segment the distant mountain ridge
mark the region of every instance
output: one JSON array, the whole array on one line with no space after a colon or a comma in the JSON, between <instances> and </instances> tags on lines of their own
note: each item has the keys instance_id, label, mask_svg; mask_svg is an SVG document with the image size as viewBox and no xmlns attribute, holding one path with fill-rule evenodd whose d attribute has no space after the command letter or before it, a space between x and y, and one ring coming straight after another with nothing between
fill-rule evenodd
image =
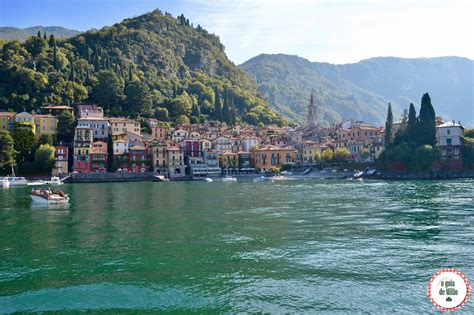
<instances>
[{"instance_id":1,"label":"distant mountain ridge","mask_svg":"<svg viewBox=\"0 0 474 315\"><path fill-rule=\"evenodd\" d=\"M32 27L25 28L9 27L0 27L0 39L9 40L16 40L23 41L32 36L37 35L39 30L42 34L46 32L48 37L51 33L57 38L68 38L76 35L80 33L79 31L73 30L58 26L36 26Z\"/></svg>"},{"instance_id":2,"label":"distant mountain ridge","mask_svg":"<svg viewBox=\"0 0 474 315\"><path fill-rule=\"evenodd\" d=\"M468 125L474 125L473 101L474 97L474 61L466 58L456 57L421 58L413 59L390 57L379 57L363 60L357 63L337 65L327 63L311 62L301 57L280 54L274 55L262 54L251 59L240 66L255 78L259 86L259 90L275 109L291 119L302 121L305 117L310 91L314 91L321 121L326 124L345 118L355 118L379 125L384 122L388 101L393 105L396 120L411 101L418 107L423 93L428 92L431 96L437 114L447 119L461 120Z\"/></svg>"}]
</instances>

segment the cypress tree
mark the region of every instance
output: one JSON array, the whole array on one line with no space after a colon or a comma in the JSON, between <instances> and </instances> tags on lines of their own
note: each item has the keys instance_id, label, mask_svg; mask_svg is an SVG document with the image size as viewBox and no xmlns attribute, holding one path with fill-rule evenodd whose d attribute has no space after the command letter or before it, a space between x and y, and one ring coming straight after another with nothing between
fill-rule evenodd
<instances>
[{"instance_id":1,"label":"cypress tree","mask_svg":"<svg viewBox=\"0 0 474 315\"><path fill-rule=\"evenodd\" d=\"M100 62L99 57L97 53L97 51L94 55L94 71L96 72L100 71Z\"/></svg>"},{"instance_id":2,"label":"cypress tree","mask_svg":"<svg viewBox=\"0 0 474 315\"><path fill-rule=\"evenodd\" d=\"M427 144L433 146L436 142L436 118L434 109L431 103L430 95L426 92L422 97L420 111L419 116L419 120L418 135L419 145L423 145Z\"/></svg>"},{"instance_id":3,"label":"cypress tree","mask_svg":"<svg viewBox=\"0 0 474 315\"><path fill-rule=\"evenodd\" d=\"M129 67L128 76L128 80L131 81L133 80L133 73L132 64L130 64ZM172 96L175 97L177 96Z\"/></svg>"},{"instance_id":4,"label":"cypress tree","mask_svg":"<svg viewBox=\"0 0 474 315\"><path fill-rule=\"evenodd\" d=\"M55 43L55 39L53 34L50 34L49 41L48 43L50 47L54 47Z\"/></svg>"},{"instance_id":5,"label":"cypress tree","mask_svg":"<svg viewBox=\"0 0 474 315\"><path fill-rule=\"evenodd\" d=\"M41 32L39 31L38 30L37 37L41 39Z\"/></svg>"},{"instance_id":6,"label":"cypress tree","mask_svg":"<svg viewBox=\"0 0 474 315\"><path fill-rule=\"evenodd\" d=\"M196 101L193 101L193 103L191 115L199 118L200 114L200 110L199 106Z\"/></svg>"},{"instance_id":7,"label":"cypress tree","mask_svg":"<svg viewBox=\"0 0 474 315\"><path fill-rule=\"evenodd\" d=\"M385 146L387 146L391 144L392 140L392 132L393 116L392 112L391 105L392 104L388 103L388 109L387 118L385 126Z\"/></svg>"},{"instance_id":8,"label":"cypress tree","mask_svg":"<svg viewBox=\"0 0 474 315\"><path fill-rule=\"evenodd\" d=\"M219 93L217 86L214 88L215 96L215 102L214 106L215 118L222 123L223 119L221 104Z\"/></svg>"},{"instance_id":9,"label":"cypress tree","mask_svg":"<svg viewBox=\"0 0 474 315\"><path fill-rule=\"evenodd\" d=\"M69 80L74 82L75 80L75 75L74 64L71 60L70 65L70 73Z\"/></svg>"},{"instance_id":10,"label":"cypress tree","mask_svg":"<svg viewBox=\"0 0 474 315\"><path fill-rule=\"evenodd\" d=\"M226 87L224 90L224 103L222 113L223 117L223 121L230 125L231 122L230 111L228 94L228 90Z\"/></svg>"},{"instance_id":11,"label":"cypress tree","mask_svg":"<svg viewBox=\"0 0 474 315\"><path fill-rule=\"evenodd\" d=\"M407 134L408 138L412 143L417 141L416 137L417 127L417 122L416 111L414 106L413 103L410 103L408 118L407 129Z\"/></svg>"},{"instance_id":12,"label":"cypress tree","mask_svg":"<svg viewBox=\"0 0 474 315\"><path fill-rule=\"evenodd\" d=\"M231 125L235 125L236 123L236 112L234 102L234 98L231 98L230 109Z\"/></svg>"},{"instance_id":13,"label":"cypress tree","mask_svg":"<svg viewBox=\"0 0 474 315\"><path fill-rule=\"evenodd\" d=\"M56 71L57 69L57 47L55 43L54 42L53 51L53 67Z\"/></svg>"},{"instance_id":14,"label":"cypress tree","mask_svg":"<svg viewBox=\"0 0 474 315\"><path fill-rule=\"evenodd\" d=\"M177 96L177 86L175 81L173 84L173 98L176 98Z\"/></svg>"},{"instance_id":15,"label":"cypress tree","mask_svg":"<svg viewBox=\"0 0 474 315\"><path fill-rule=\"evenodd\" d=\"M46 32L44 32L43 37L44 40L47 40Z\"/></svg>"}]
</instances>

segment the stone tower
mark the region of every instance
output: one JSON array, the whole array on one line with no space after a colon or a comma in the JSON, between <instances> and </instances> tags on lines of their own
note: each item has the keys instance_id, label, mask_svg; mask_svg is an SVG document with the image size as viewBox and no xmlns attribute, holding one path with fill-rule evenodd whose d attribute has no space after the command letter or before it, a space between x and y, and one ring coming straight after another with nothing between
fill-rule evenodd
<instances>
[{"instance_id":1,"label":"stone tower","mask_svg":"<svg viewBox=\"0 0 474 315\"><path fill-rule=\"evenodd\" d=\"M307 122L307 127L316 127L316 107L314 103L314 99L313 92L311 92L311 94L310 103L308 107Z\"/></svg>"}]
</instances>

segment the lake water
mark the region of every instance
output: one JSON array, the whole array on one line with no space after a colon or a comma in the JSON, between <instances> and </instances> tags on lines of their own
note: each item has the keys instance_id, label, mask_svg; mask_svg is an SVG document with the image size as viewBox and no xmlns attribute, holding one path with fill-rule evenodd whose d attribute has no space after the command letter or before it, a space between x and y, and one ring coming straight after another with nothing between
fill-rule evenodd
<instances>
[{"instance_id":1,"label":"lake water","mask_svg":"<svg viewBox=\"0 0 474 315\"><path fill-rule=\"evenodd\" d=\"M474 281L474 180L451 181L360 182L338 181L309 181L269 183L240 182L236 183L202 182L75 184L61 186L72 198L68 209L33 208L26 187L0 188L0 313L23 311L114 311L280 312L314 312L321 311L341 313L370 312L435 313L427 295L427 285L432 274L442 268L458 268L466 274L472 285ZM461 312L474 314L473 297Z\"/></svg>"}]
</instances>

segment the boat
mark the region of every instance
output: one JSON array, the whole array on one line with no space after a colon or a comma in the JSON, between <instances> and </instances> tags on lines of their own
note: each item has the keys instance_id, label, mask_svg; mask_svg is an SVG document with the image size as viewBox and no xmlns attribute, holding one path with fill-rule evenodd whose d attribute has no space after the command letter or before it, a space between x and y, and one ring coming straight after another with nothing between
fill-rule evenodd
<instances>
[{"instance_id":1,"label":"boat","mask_svg":"<svg viewBox=\"0 0 474 315\"><path fill-rule=\"evenodd\" d=\"M69 202L69 198L68 195L63 192L64 191L54 189L52 190L48 188L35 188L31 190L30 196L33 202L37 203L46 204L64 204Z\"/></svg>"},{"instance_id":2,"label":"boat","mask_svg":"<svg viewBox=\"0 0 474 315\"><path fill-rule=\"evenodd\" d=\"M8 182L10 187L11 186L25 186L29 183L28 182L24 177L5 177L4 180L6 179Z\"/></svg>"},{"instance_id":3,"label":"boat","mask_svg":"<svg viewBox=\"0 0 474 315\"><path fill-rule=\"evenodd\" d=\"M353 176L355 178L357 178L362 177L364 173L362 172L364 171L360 171L356 172Z\"/></svg>"},{"instance_id":4,"label":"boat","mask_svg":"<svg viewBox=\"0 0 474 315\"><path fill-rule=\"evenodd\" d=\"M5 178L3 178L1 179L2 187L6 188L10 186L8 180Z\"/></svg>"},{"instance_id":5,"label":"boat","mask_svg":"<svg viewBox=\"0 0 474 315\"><path fill-rule=\"evenodd\" d=\"M43 181L30 181L26 184L29 186L39 186L47 184Z\"/></svg>"},{"instance_id":6,"label":"boat","mask_svg":"<svg viewBox=\"0 0 474 315\"><path fill-rule=\"evenodd\" d=\"M263 176L259 177L255 178L254 177L253 182L262 182L271 181L271 179L267 177Z\"/></svg>"},{"instance_id":7,"label":"boat","mask_svg":"<svg viewBox=\"0 0 474 315\"><path fill-rule=\"evenodd\" d=\"M226 176L222 178L222 182L237 182L237 178L235 177L230 176Z\"/></svg>"},{"instance_id":8,"label":"boat","mask_svg":"<svg viewBox=\"0 0 474 315\"><path fill-rule=\"evenodd\" d=\"M212 179L208 177L204 179L206 182L213 182L213 179Z\"/></svg>"},{"instance_id":9,"label":"boat","mask_svg":"<svg viewBox=\"0 0 474 315\"><path fill-rule=\"evenodd\" d=\"M51 185L62 185L63 183L59 177L55 176L53 176L52 178L51 176L51 180L48 183Z\"/></svg>"}]
</instances>

